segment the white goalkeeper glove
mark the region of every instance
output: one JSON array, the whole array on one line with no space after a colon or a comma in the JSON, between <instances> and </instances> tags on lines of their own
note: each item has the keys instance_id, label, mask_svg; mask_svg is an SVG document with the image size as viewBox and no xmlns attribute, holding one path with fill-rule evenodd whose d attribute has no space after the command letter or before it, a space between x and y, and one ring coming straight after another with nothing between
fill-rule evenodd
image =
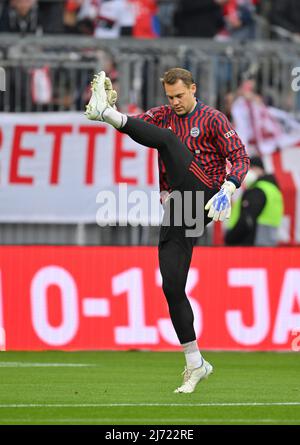
<instances>
[{"instance_id":1,"label":"white goalkeeper glove","mask_svg":"<svg viewBox=\"0 0 300 445\"><path fill-rule=\"evenodd\" d=\"M104 87L106 92L108 103L112 108L116 109L117 94L116 90L113 89L112 84L112 83L109 77L107 77L105 78Z\"/></svg>"},{"instance_id":2,"label":"white goalkeeper glove","mask_svg":"<svg viewBox=\"0 0 300 445\"><path fill-rule=\"evenodd\" d=\"M210 199L205 206L205 210L209 210L208 217L212 218L215 221L223 221L229 218L231 214L231 199L232 195L236 189L236 186L230 181L225 181L221 188L221 190Z\"/></svg>"}]
</instances>

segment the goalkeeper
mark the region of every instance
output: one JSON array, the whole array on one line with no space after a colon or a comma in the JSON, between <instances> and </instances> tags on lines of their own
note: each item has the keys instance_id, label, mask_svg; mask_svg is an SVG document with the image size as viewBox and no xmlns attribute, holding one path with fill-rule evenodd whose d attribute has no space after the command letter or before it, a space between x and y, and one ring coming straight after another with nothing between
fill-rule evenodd
<instances>
[{"instance_id":1,"label":"goalkeeper","mask_svg":"<svg viewBox=\"0 0 300 445\"><path fill-rule=\"evenodd\" d=\"M221 112L206 105L195 97L196 86L191 73L183 68L173 68L166 72L161 79L169 104L155 108L135 117L130 117L117 111L115 107L117 96L104 72L98 73L92 82L92 95L85 113L88 119L106 122L122 132L127 134L135 141L148 147L154 147L158 150L159 158L160 188L163 203L171 216L171 224L161 226L159 241L159 262L163 283L163 290L168 303L171 320L185 355L186 365L183 376L183 382L174 392L179 393L190 393L194 391L198 383L212 373L213 367L202 356L198 347L193 323L194 319L192 308L185 292L186 283L194 246L198 236L186 236L186 224L179 226L174 223L174 210L170 204L172 192L192 191L194 202L197 191L203 191L205 204L204 225L211 221L222 221L230 216L231 206L231 197L236 188L240 186L249 168L249 158L241 141L227 119ZM231 172L226 175L226 158L231 162Z\"/></svg>"}]
</instances>

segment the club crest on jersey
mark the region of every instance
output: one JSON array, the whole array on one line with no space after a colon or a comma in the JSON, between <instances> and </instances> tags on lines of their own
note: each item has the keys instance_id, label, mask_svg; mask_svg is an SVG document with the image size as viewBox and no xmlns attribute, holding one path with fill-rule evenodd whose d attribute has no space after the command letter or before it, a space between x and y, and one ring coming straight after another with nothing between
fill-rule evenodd
<instances>
[{"instance_id":1,"label":"club crest on jersey","mask_svg":"<svg viewBox=\"0 0 300 445\"><path fill-rule=\"evenodd\" d=\"M200 132L199 128L195 127L193 127L190 132L190 134L192 137L196 137L199 136Z\"/></svg>"},{"instance_id":2,"label":"club crest on jersey","mask_svg":"<svg viewBox=\"0 0 300 445\"><path fill-rule=\"evenodd\" d=\"M232 130L230 131L225 134L224 133L224 137L228 139L229 138L235 134L235 132L236 131Z\"/></svg>"}]
</instances>

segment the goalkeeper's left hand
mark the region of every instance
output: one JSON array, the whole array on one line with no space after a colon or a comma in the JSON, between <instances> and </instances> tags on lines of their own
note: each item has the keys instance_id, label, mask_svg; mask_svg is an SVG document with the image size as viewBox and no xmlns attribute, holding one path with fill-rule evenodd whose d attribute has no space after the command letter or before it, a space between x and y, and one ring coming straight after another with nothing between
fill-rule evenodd
<instances>
[{"instance_id":1,"label":"goalkeeper's left hand","mask_svg":"<svg viewBox=\"0 0 300 445\"><path fill-rule=\"evenodd\" d=\"M221 190L210 199L205 206L205 210L209 210L208 217L212 218L215 221L224 221L225 219L230 217L231 213L231 197L235 190L236 190L236 186L230 181L225 181L221 188Z\"/></svg>"},{"instance_id":2,"label":"goalkeeper's left hand","mask_svg":"<svg viewBox=\"0 0 300 445\"><path fill-rule=\"evenodd\" d=\"M111 107L116 108L117 94L116 90L113 89L112 84L112 83L109 77L106 77L105 79L104 86L106 93L108 102Z\"/></svg>"}]
</instances>

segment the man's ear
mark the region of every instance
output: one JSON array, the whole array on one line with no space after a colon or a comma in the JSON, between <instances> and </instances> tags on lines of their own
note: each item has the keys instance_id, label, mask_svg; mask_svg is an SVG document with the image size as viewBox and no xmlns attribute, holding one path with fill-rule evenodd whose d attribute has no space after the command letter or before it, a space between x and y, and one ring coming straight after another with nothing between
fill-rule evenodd
<instances>
[{"instance_id":1,"label":"man's ear","mask_svg":"<svg viewBox=\"0 0 300 445\"><path fill-rule=\"evenodd\" d=\"M190 88L191 88L191 92L194 94L195 94L197 89L196 84L192 84Z\"/></svg>"}]
</instances>

